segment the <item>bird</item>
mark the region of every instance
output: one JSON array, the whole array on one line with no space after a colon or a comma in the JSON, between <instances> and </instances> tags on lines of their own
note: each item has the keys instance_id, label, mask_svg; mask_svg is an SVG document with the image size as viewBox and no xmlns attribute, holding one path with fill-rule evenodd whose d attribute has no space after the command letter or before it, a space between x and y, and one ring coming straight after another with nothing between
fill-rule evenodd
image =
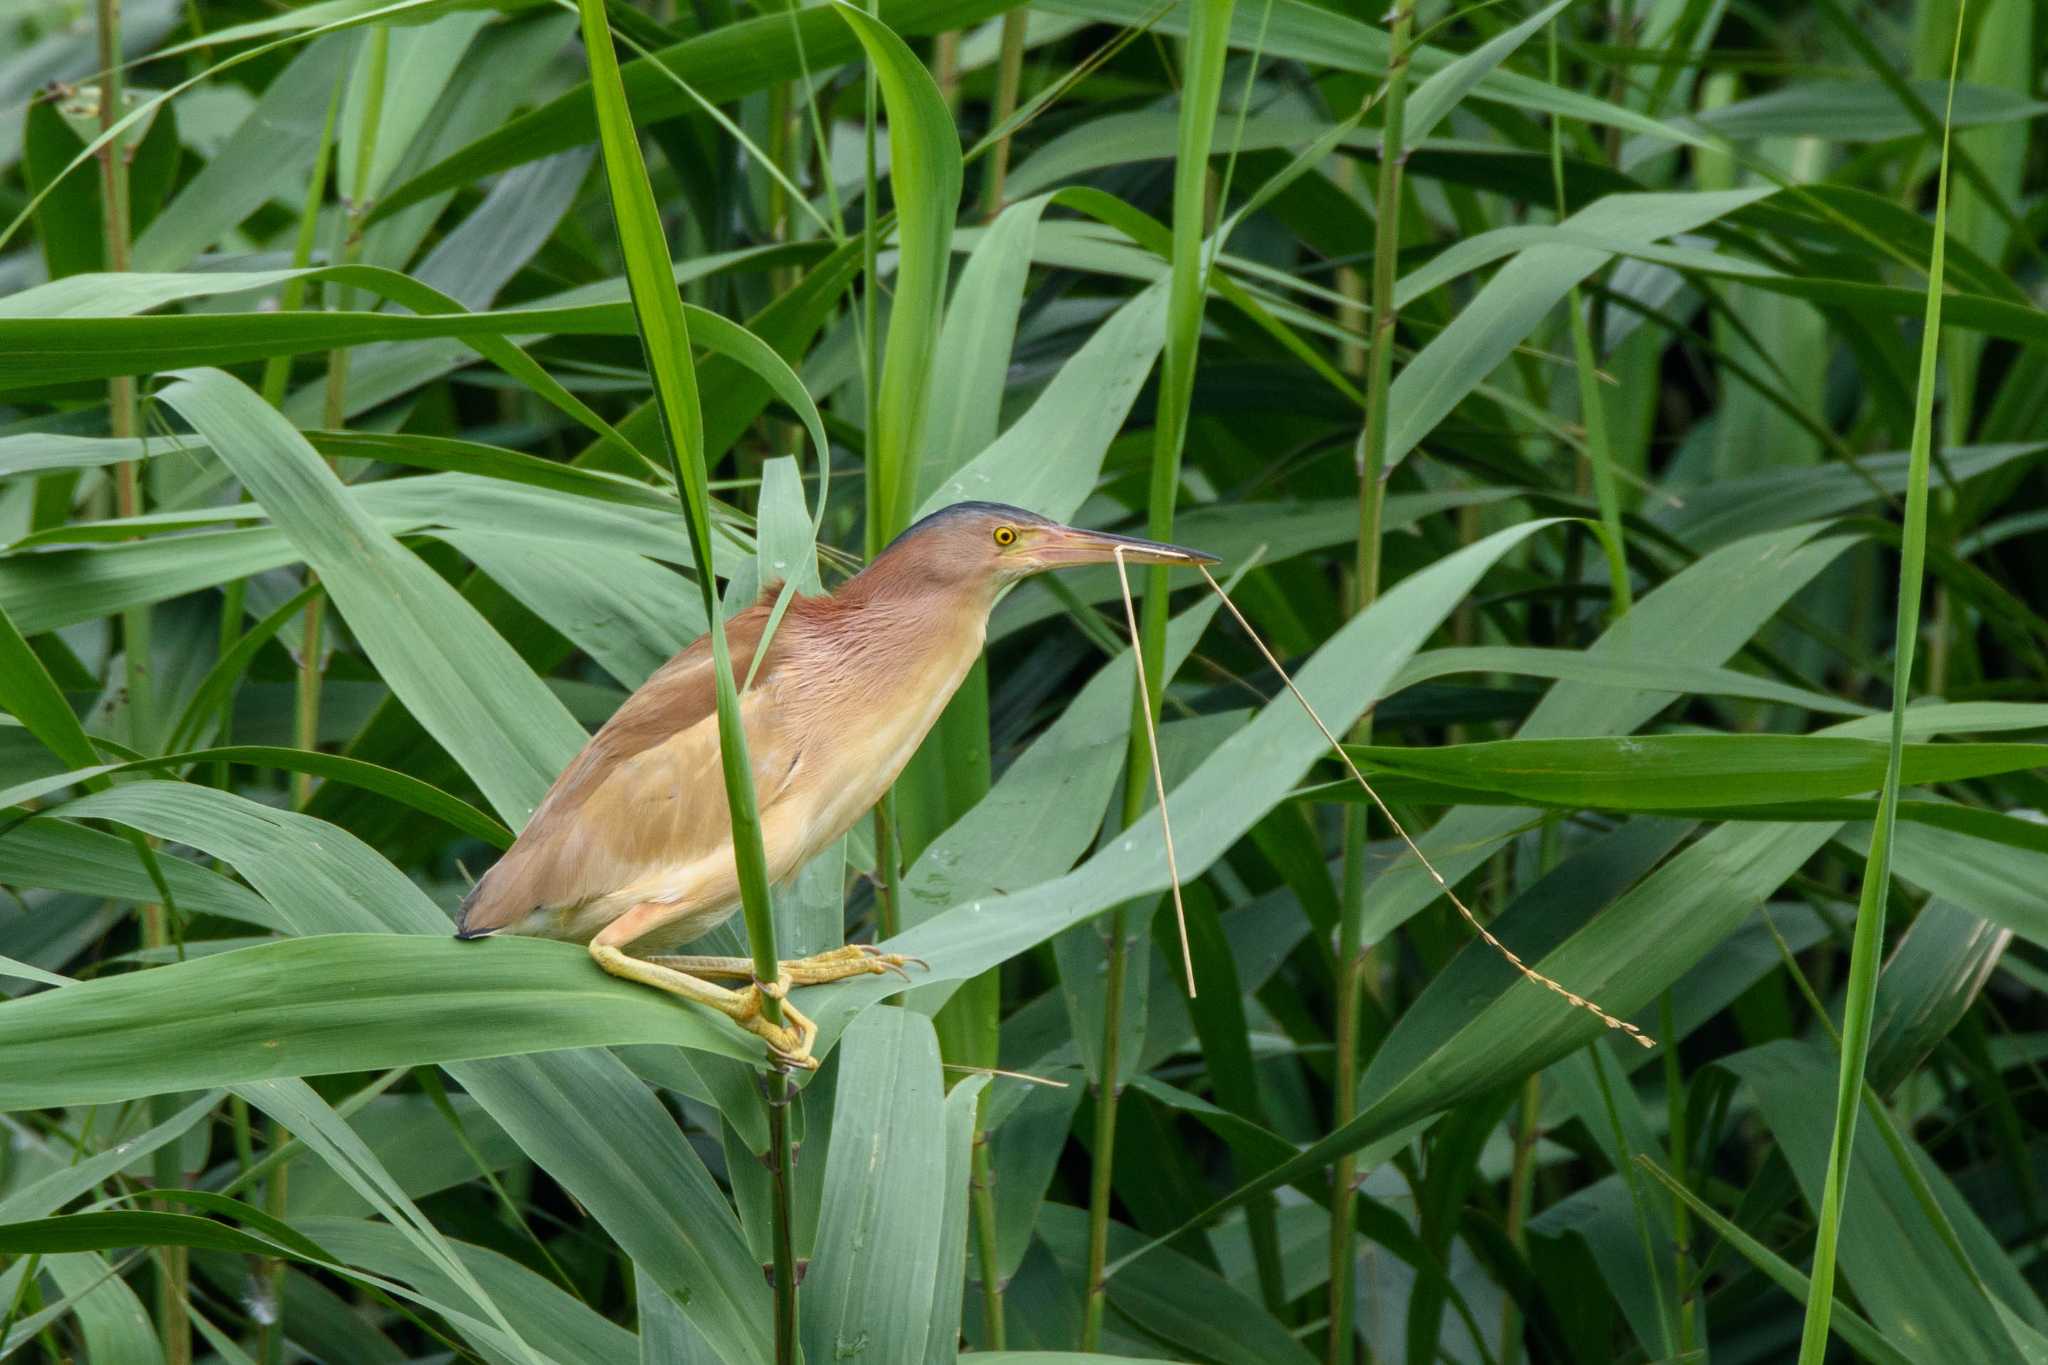
<instances>
[{"instance_id":1,"label":"bird","mask_svg":"<svg viewBox=\"0 0 2048 1365\"><path fill-rule=\"evenodd\" d=\"M1207 565L1219 557L1184 547L1066 525L1003 503L968 501L945 506L916 522L829 595L792 595L771 634L767 626L781 585L773 583L725 625L734 677L752 679L739 701L770 881L787 881L883 798L982 652L990 611L1008 586L1039 572L1089 564ZM456 938L473 941L505 933L582 943L602 970L712 1009L764 1042L774 1065L815 1070L816 1025L786 1000L789 989L925 965L916 959L859 943L780 963L775 982L757 981L753 958L680 955L675 951L729 919L742 900L722 768L712 653L707 634L683 648L650 676L567 764L511 847L476 883L461 904ZM763 998L782 1001L780 1024L765 1017Z\"/></svg>"}]
</instances>

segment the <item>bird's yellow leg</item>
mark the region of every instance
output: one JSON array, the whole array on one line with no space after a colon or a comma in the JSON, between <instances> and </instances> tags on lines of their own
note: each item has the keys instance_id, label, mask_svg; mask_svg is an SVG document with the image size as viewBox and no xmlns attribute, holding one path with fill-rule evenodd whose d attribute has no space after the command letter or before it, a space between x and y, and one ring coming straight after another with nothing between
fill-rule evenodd
<instances>
[{"instance_id":1,"label":"bird's yellow leg","mask_svg":"<svg viewBox=\"0 0 2048 1365\"><path fill-rule=\"evenodd\" d=\"M784 1000L782 1006L783 1024L772 1023L763 1015L762 1002L765 995L781 1000L791 984L788 977L774 983L754 983L739 991L729 990L662 963L630 956L600 935L589 947L592 958L608 973L652 987L715 1010L764 1041L778 1062L814 1071L819 1063L810 1055L817 1031L815 1024ZM751 978L751 965L741 975Z\"/></svg>"},{"instance_id":2,"label":"bird's yellow leg","mask_svg":"<svg viewBox=\"0 0 2048 1365\"><path fill-rule=\"evenodd\" d=\"M907 965L928 966L921 959L882 951L866 944L855 944L779 963L783 976L790 985L801 986L823 984L851 977L895 971L907 977ZM752 979L754 963L746 957L650 956L644 960L695 977Z\"/></svg>"}]
</instances>

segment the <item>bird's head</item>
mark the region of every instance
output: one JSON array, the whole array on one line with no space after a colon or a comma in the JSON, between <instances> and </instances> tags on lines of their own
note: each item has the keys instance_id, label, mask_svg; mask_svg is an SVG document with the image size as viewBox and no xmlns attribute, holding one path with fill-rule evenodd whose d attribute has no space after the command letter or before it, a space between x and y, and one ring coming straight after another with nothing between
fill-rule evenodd
<instances>
[{"instance_id":1,"label":"bird's head","mask_svg":"<svg viewBox=\"0 0 2048 1365\"><path fill-rule=\"evenodd\" d=\"M1195 566L1221 562L1217 556L1170 544L1068 526L1013 506L988 502L961 502L928 515L904 531L884 552L893 569L948 585L984 584L993 592L1017 580L1046 570L1114 562L1119 553L1126 564Z\"/></svg>"}]
</instances>

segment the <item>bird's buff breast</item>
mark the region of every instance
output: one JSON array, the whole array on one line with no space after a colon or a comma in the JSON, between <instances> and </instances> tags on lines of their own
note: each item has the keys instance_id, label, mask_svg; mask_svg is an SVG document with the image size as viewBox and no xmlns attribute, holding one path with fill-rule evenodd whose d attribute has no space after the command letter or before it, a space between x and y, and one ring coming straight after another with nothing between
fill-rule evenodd
<instances>
[{"instance_id":1,"label":"bird's buff breast","mask_svg":"<svg viewBox=\"0 0 2048 1365\"><path fill-rule=\"evenodd\" d=\"M771 876L790 877L840 837L883 797L926 737L980 653L981 639L978 630L970 641L928 651L890 693L868 696L863 707L827 707L825 711L842 716L867 711L873 719L855 728L822 726L806 737L798 770L790 776L797 794L778 804L775 813L791 821L789 853L780 857L771 849Z\"/></svg>"}]
</instances>

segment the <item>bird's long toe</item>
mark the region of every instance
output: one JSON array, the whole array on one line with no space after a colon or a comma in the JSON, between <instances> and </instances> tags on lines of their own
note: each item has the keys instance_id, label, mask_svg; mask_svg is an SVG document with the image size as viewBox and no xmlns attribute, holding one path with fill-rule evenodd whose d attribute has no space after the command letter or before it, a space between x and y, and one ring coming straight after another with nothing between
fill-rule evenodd
<instances>
[{"instance_id":1,"label":"bird's long toe","mask_svg":"<svg viewBox=\"0 0 2048 1365\"><path fill-rule=\"evenodd\" d=\"M916 957L882 951L870 945L855 944L782 964L790 979L795 985L818 985L862 975L874 975L892 971L909 980L907 967L913 964L928 970L928 964Z\"/></svg>"}]
</instances>

